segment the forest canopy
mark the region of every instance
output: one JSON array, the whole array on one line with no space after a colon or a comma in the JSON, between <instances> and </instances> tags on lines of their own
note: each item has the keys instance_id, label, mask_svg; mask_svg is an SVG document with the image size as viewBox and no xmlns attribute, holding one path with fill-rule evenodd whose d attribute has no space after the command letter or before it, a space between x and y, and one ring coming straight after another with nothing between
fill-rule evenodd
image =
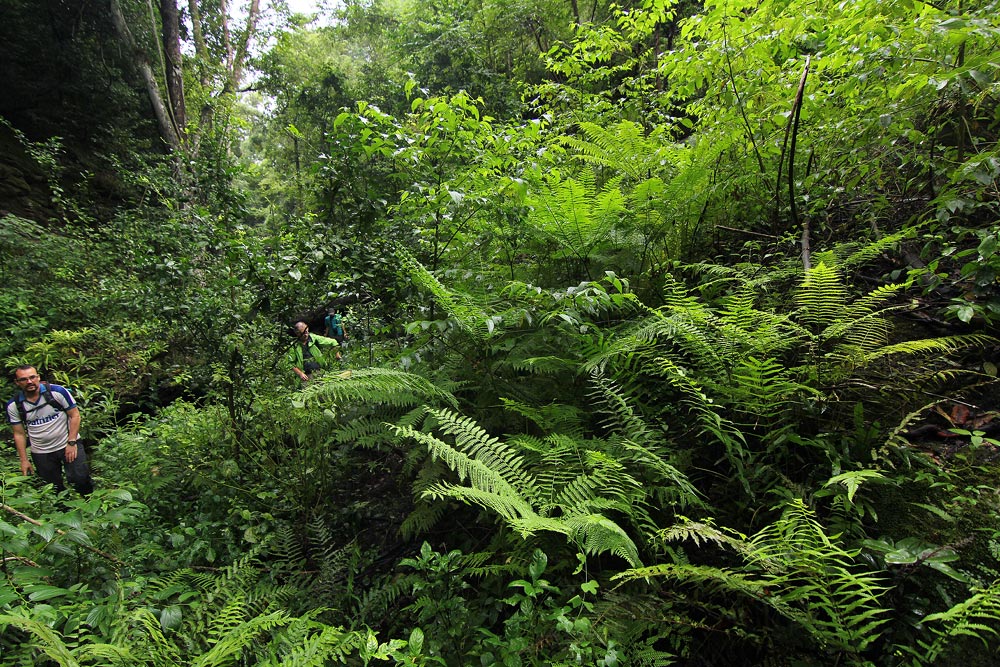
<instances>
[{"instance_id":1,"label":"forest canopy","mask_svg":"<svg viewBox=\"0 0 1000 667\"><path fill-rule=\"evenodd\" d=\"M1000 645L1000 414L997 408L1000 6L988 1L636 0L340 0L303 15L281 0L0 0L0 278L0 355L9 373L26 364L76 398L96 490L85 497L19 473L10 426L0 432L0 665L623 665L994 665ZM303 345L305 332L326 346L309 374Z\"/></svg>"}]
</instances>

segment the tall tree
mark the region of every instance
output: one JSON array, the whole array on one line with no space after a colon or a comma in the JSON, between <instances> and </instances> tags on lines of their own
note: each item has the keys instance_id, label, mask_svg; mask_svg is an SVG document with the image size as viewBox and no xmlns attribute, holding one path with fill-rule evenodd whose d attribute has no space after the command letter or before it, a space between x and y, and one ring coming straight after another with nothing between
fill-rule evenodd
<instances>
[{"instance_id":1,"label":"tall tree","mask_svg":"<svg viewBox=\"0 0 1000 667\"><path fill-rule=\"evenodd\" d=\"M151 60L147 52L140 45L129 27L130 23L125 17L119 0L110 0L112 18L118 35L131 59L131 63L140 75L155 116L162 140L173 150L178 152L181 148L180 133L171 116L171 112L160 90L160 84L154 72Z\"/></svg>"},{"instance_id":2,"label":"tall tree","mask_svg":"<svg viewBox=\"0 0 1000 667\"><path fill-rule=\"evenodd\" d=\"M190 21L193 57L184 58L180 14L177 0L160 0L158 18L153 12L150 4L145 12L141 6L124 4L121 0L110 0L112 17L119 38L126 48L134 68L139 74L154 112L163 141L174 151L186 150L192 157L197 154L202 135L212 130L217 104L226 103L240 90L255 42L260 38L259 24L263 9L259 0L250 0L245 7L232 8L226 0L190 0L186 3ZM187 104L199 103L198 124L189 127ZM185 89L185 80L197 83L200 88L193 97ZM240 28L232 28L237 16L243 18ZM185 70L195 70L191 77L185 77Z\"/></svg>"}]
</instances>

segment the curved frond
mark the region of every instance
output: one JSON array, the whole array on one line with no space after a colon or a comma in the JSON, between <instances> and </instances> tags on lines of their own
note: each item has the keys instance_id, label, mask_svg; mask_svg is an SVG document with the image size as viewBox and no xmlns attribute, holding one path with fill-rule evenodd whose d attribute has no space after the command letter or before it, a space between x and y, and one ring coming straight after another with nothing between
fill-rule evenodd
<instances>
[{"instance_id":1,"label":"curved frond","mask_svg":"<svg viewBox=\"0 0 1000 667\"><path fill-rule=\"evenodd\" d=\"M410 407L436 401L457 407L457 401L453 395L421 376L396 369L374 368L354 369L338 373L329 373L317 378L303 389L300 394L304 402L361 403L378 403L400 407Z\"/></svg>"}]
</instances>

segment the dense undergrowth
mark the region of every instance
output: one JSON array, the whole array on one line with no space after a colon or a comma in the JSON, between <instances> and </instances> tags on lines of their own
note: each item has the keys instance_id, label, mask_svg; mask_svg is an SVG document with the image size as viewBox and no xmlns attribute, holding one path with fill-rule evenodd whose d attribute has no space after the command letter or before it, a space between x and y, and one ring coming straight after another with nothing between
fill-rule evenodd
<instances>
[{"instance_id":1,"label":"dense undergrowth","mask_svg":"<svg viewBox=\"0 0 1000 667\"><path fill-rule=\"evenodd\" d=\"M6 468L0 479L0 665L722 665L974 665L995 663L1000 615L1000 438L996 434L997 195L996 6L858 2L829 8L794 2L641 4L578 27L572 40L545 49L551 81L524 81L517 101L401 84L392 109L316 93L338 78L299 59L390 25L352 5L339 28L292 27L261 64L279 103L247 130L225 125L243 111L224 94L182 160L144 155L118 171L123 197L113 216L92 204L84 173L50 179L58 223L11 212L0 217L0 351L9 367L30 362L79 398L98 489L90 498L55 494ZM333 303L346 310L350 337L342 362L303 386L287 366L288 325L301 317L315 326ZM62 165L59 139L34 140L5 123L27 156L42 166ZM519 117L491 118L485 109L519 109Z\"/></svg>"}]
</instances>

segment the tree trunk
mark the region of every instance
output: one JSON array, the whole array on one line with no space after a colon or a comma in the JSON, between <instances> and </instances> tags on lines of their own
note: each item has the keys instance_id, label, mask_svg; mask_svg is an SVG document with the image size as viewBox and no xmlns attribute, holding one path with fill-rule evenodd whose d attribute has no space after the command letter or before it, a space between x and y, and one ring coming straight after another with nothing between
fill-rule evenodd
<instances>
[{"instance_id":1,"label":"tree trunk","mask_svg":"<svg viewBox=\"0 0 1000 667\"><path fill-rule=\"evenodd\" d=\"M572 10L574 18L575 24L578 25L581 23L578 2L577 0L570 0Z\"/></svg>"},{"instance_id":2,"label":"tree trunk","mask_svg":"<svg viewBox=\"0 0 1000 667\"><path fill-rule=\"evenodd\" d=\"M260 14L260 0L251 0L247 15L245 27L242 38L237 46L231 65L230 72L232 91L237 92L242 81L244 67L249 54L249 45L257 29L257 24Z\"/></svg>"},{"instance_id":3,"label":"tree trunk","mask_svg":"<svg viewBox=\"0 0 1000 667\"><path fill-rule=\"evenodd\" d=\"M180 135L176 132L171 119L170 113L163 99L151 65L146 55L139 47L129 29L118 0L110 0L110 6L113 22L119 38L125 46L133 66L137 69L143 80L158 126L161 137L173 151L181 151Z\"/></svg>"},{"instance_id":4,"label":"tree trunk","mask_svg":"<svg viewBox=\"0 0 1000 667\"><path fill-rule=\"evenodd\" d=\"M185 106L183 76L183 67L180 44L179 21L179 13L175 0L160 0L160 13L162 24L162 36L165 58L165 73L167 93L175 131L182 138L187 123Z\"/></svg>"}]
</instances>

